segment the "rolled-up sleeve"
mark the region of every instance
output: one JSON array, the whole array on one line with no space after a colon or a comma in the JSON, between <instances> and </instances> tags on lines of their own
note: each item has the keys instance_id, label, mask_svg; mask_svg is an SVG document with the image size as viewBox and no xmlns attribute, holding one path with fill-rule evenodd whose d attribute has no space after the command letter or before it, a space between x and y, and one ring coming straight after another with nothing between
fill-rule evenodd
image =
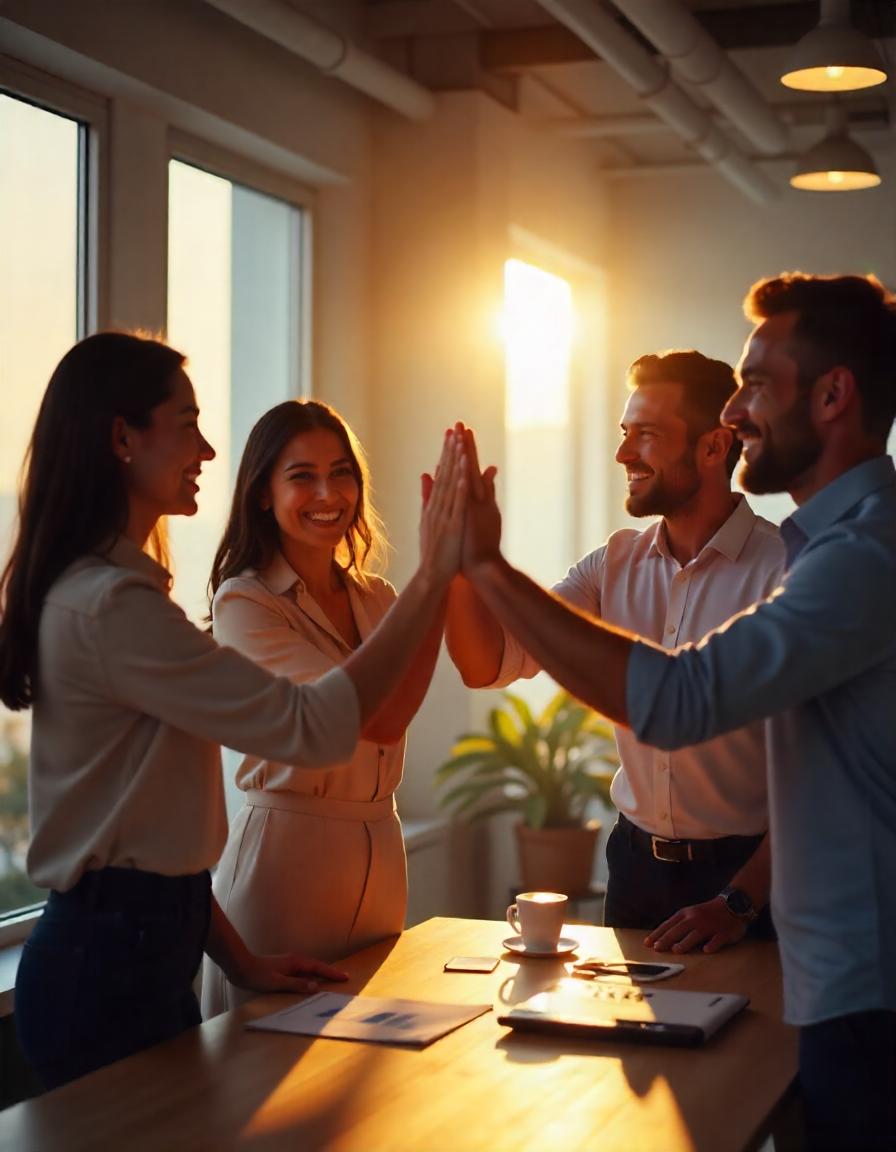
<instances>
[{"instance_id":1,"label":"rolled-up sleeve","mask_svg":"<svg viewBox=\"0 0 896 1152\"><path fill-rule=\"evenodd\" d=\"M896 576L893 544L852 530L848 523L836 525L806 547L779 589L767 600L737 616L698 644L669 652L643 641L634 644L628 664L626 687L629 724L639 740L669 750L691 745L818 697L880 663L892 649L896 626L896 600L891 593Z\"/></svg>"}]
</instances>

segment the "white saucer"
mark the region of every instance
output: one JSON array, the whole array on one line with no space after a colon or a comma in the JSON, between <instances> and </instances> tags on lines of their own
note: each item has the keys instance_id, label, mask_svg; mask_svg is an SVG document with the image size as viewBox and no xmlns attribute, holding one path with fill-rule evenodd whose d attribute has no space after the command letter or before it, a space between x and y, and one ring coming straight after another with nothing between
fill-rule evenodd
<instances>
[{"instance_id":1,"label":"white saucer","mask_svg":"<svg viewBox=\"0 0 896 1152\"><path fill-rule=\"evenodd\" d=\"M502 941L504 948L521 956L536 958L548 958L564 956L576 951L580 945L579 941L573 938L560 936L556 949L550 950L535 950L526 947L521 936L515 935Z\"/></svg>"}]
</instances>

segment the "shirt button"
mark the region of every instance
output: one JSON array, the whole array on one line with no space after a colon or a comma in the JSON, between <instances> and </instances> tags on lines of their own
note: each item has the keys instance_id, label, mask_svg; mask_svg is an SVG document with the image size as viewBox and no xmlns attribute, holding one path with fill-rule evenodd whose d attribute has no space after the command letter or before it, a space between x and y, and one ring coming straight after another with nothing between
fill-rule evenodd
<instances>
[{"instance_id":1,"label":"shirt button","mask_svg":"<svg viewBox=\"0 0 896 1152\"><path fill-rule=\"evenodd\" d=\"M671 624L666 628L667 634L674 634L676 630L676 625Z\"/></svg>"}]
</instances>

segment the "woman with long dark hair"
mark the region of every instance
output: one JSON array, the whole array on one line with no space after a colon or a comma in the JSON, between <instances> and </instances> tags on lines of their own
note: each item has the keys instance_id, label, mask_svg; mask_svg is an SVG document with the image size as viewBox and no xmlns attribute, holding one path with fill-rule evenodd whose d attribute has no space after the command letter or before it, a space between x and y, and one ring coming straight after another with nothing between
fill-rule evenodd
<instances>
[{"instance_id":1,"label":"woman with long dark hair","mask_svg":"<svg viewBox=\"0 0 896 1152\"><path fill-rule=\"evenodd\" d=\"M200 1020L192 984L204 948L237 986L305 991L308 976L339 976L333 968L297 955L258 955L248 950L210 895L209 869L225 844L226 829L218 743L313 771L351 756L361 730L399 684L443 609L445 590L458 564L465 498L462 448L447 438L432 496L423 512L420 565L408 588L365 648L315 682L299 686L277 677L195 628L171 600L159 528L164 515L195 513L200 467L215 454L199 430L196 400L180 354L156 341L121 333L102 333L81 341L63 358L49 382L33 432L20 500L17 539L1 581L0 699L9 709L34 709L29 783L32 835L27 864L32 881L51 890L46 908L25 947L16 983L16 1023L24 1053L48 1088L174 1035Z\"/></svg>"},{"instance_id":2,"label":"woman with long dark hair","mask_svg":"<svg viewBox=\"0 0 896 1152\"><path fill-rule=\"evenodd\" d=\"M396 598L396 590L375 572L384 549L382 529L371 503L369 475L363 452L348 424L324 402L306 400L281 403L261 417L249 435L238 472L231 510L210 578L214 637L297 684L311 681L361 652ZM406 911L407 883L404 844L393 797L403 770L406 729L428 689L441 639L442 620L437 618L407 675L363 728L354 752L337 764L311 772L297 771L286 763L256 755L245 756L235 778L247 801L235 818L214 884L215 895L250 947L263 951L306 951L331 961L402 930ZM246 997L217 965L205 960L202 1005L206 1017L234 1006Z\"/></svg>"}]
</instances>

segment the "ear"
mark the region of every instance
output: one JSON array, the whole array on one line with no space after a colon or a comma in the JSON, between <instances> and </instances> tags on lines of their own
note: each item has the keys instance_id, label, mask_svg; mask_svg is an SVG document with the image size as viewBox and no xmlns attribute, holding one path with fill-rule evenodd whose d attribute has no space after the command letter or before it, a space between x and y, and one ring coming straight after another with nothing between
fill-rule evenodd
<instances>
[{"instance_id":1,"label":"ear","mask_svg":"<svg viewBox=\"0 0 896 1152\"><path fill-rule=\"evenodd\" d=\"M132 430L123 417L117 415L113 420L111 433L112 443L112 450L116 457L124 464L130 464L132 457L132 447L131 442Z\"/></svg>"},{"instance_id":2,"label":"ear","mask_svg":"<svg viewBox=\"0 0 896 1152\"><path fill-rule=\"evenodd\" d=\"M258 502L260 509L263 511L269 511L272 506L272 500L269 487L266 487L260 491Z\"/></svg>"},{"instance_id":3,"label":"ear","mask_svg":"<svg viewBox=\"0 0 896 1152\"><path fill-rule=\"evenodd\" d=\"M714 466L720 465L724 467L735 436L730 428L720 426L703 435L703 456L707 464Z\"/></svg>"},{"instance_id":4,"label":"ear","mask_svg":"<svg viewBox=\"0 0 896 1152\"><path fill-rule=\"evenodd\" d=\"M813 389L813 412L820 423L829 423L841 418L850 405L858 400L858 389L853 372L844 366L836 366L816 380Z\"/></svg>"}]
</instances>

